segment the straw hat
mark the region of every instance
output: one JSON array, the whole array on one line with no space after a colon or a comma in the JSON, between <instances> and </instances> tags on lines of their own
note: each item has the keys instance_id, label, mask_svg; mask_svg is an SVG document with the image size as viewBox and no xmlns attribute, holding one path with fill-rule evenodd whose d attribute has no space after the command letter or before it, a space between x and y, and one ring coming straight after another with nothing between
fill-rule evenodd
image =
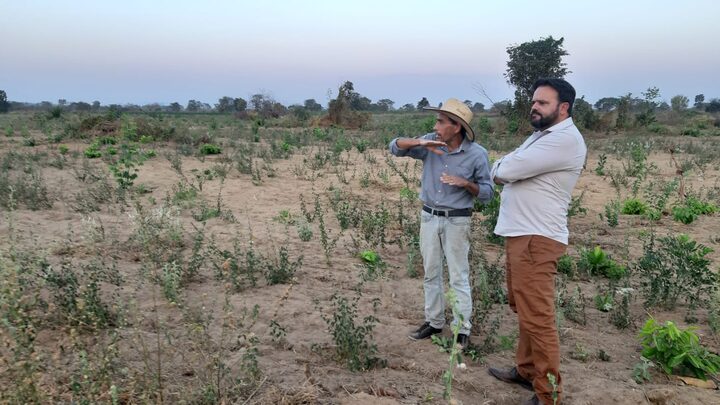
<instances>
[{"instance_id":1,"label":"straw hat","mask_svg":"<svg viewBox=\"0 0 720 405\"><path fill-rule=\"evenodd\" d=\"M473 117L473 114L466 104L455 98L450 98L440 107L424 107L424 110L436 111L444 113L450 116L454 120L460 123L465 128L467 133L471 140L475 141L475 134L470 125L470 123Z\"/></svg>"}]
</instances>

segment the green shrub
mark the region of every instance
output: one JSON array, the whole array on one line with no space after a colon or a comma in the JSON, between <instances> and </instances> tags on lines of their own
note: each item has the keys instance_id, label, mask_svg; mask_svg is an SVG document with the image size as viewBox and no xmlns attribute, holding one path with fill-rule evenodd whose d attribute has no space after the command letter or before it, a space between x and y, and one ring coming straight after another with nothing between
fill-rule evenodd
<instances>
[{"instance_id":1,"label":"green shrub","mask_svg":"<svg viewBox=\"0 0 720 405\"><path fill-rule=\"evenodd\" d=\"M577 270L577 266L574 260L571 256L565 254L558 259L557 268L558 272L566 275L571 278L575 277Z\"/></svg>"},{"instance_id":2,"label":"green shrub","mask_svg":"<svg viewBox=\"0 0 720 405\"><path fill-rule=\"evenodd\" d=\"M612 310L613 306L613 298L612 294L608 293L602 293L604 294L599 294L594 297L595 307L600 311L604 312L608 312Z\"/></svg>"},{"instance_id":3,"label":"green shrub","mask_svg":"<svg viewBox=\"0 0 720 405\"><path fill-rule=\"evenodd\" d=\"M697 137L701 135L701 131L697 128L684 128L680 133L681 135L686 136Z\"/></svg>"},{"instance_id":4,"label":"green shrub","mask_svg":"<svg viewBox=\"0 0 720 405\"><path fill-rule=\"evenodd\" d=\"M712 353L700 344L698 336L693 332L696 328L679 329L673 322L667 321L663 327L659 325L651 317L644 326L639 335L640 340L643 347L642 356L653 361L661 367L666 374L679 373L685 375L689 374L694 377L706 380L709 375L715 375L720 369L720 356Z\"/></svg>"},{"instance_id":5,"label":"green shrub","mask_svg":"<svg viewBox=\"0 0 720 405\"><path fill-rule=\"evenodd\" d=\"M690 208L692 212L698 215L709 215L713 214L718 211L718 207L712 203L703 201L698 198L694 196L688 196L686 200L686 205Z\"/></svg>"},{"instance_id":6,"label":"green shrub","mask_svg":"<svg viewBox=\"0 0 720 405\"><path fill-rule=\"evenodd\" d=\"M101 152L96 144L93 144L84 150L84 154L87 158L91 159L98 158L102 156L102 152Z\"/></svg>"},{"instance_id":7,"label":"green shrub","mask_svg":"<svg viewBox=\"0 0 720 405\"><path fill-rule=\"evenodd\" d=\"M635 198L631 198L624 201L623 206L621 212L626 215L643 215L647 213L648 208L647 204L640 200Z\"/></svg>"},{"instance_id":8,"label":"green shrub","mask_svg":"<svg viewBox=\"0 0 720 405\"><path fill-rule=\"evenodd\" d=\"M697 214L693 212L691 208L686 206L676 206L672 208L672 215L674 220L685 224L689 224L693 222L697 219Z\"/></svg>"},{"instance_id":9,"label":"green shrub","mask_svg":"<svg viewBox=\"0 0 720 405\"><path fill-rule=\"evenodd\" d=\"M694 241L684 234L657 238L652 234L644 240L644 254L639 260L636 266L641 278L641 283L646 307L658 305L669 310L674 309L679 300L686 302L692 310L706 303L712 291L716 288L717 276L709 267L711 260L706 257L713 250Z\"/></svg>"},{"instance_id":10,"label":"green shrub","mask_svg":"<svg viewBox=\"0 0 720 405\"><path fill-rule=\"evenodd\" d=\"M619 224L620 202L616 200L613 200L604 206L605 212L605 218L608 226L613 227L617 227Z\"/></svg>"},{"instance_id":11,"label":"green shrub","mask_svg":"<svg viewBox=\"0 0 720 405\"><path fill-rule=\"evenodd\" d=\"M206 144L208 143L204 144L200 147L200 154L205 155L211 155L220 154L222 149L218 146L213 144Z\"/></svg>"},{"instance_id":12,"label":"green shrub","mask_svg":"<svg viewBox=\"0 0 720 405\"><path fill-rule=\"evenodd\" d=\"M331 317L321 315L326 324L335 344L335 352L337 360L345 362L350 371L364 371L379 365L383 366L385 362L376 356L378 347L372 342L372 332L379 319L371 315L365 317L361 324L358 319L357 304L357 297L351 302L344 296L333 295L332 300L334 311Z\"/></svg>"},{"instance_id":13,"label":"green shrub","mask_svg":"<svg viewBox=\"0 0 720 405\"><path fill-rule=\"evenodd\" d=\"M597 246L593 250L583 249L578 264L578 269L581 270L590 275L601 275L609 278L612 280L619 280L627 274L627 270L624 266L620 265L613 260L603 251L601 247Z\"/></svg>"},{"instance_id":14,"label":"green shrub","mask_svg":"<svg viewBox=\"0 0 720 405\"><path fill-rule=\"evenodd\" d=\"M275 260L270 260L266 263L267 271L265 275L267 281L270 285L287 283L291 280L295 272L302 264L303 257L301 255L296 261L290 261L288 251L285 246L281 246L278 253L278 258Z\"/></svg>"}]
</instances>

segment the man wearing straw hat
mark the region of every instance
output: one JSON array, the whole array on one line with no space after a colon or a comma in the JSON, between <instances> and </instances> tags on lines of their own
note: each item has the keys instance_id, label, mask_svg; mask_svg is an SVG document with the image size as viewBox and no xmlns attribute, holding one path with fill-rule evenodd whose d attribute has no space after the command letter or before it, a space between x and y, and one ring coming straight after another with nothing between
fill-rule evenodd
<instances>
[{"instance_id":1,"label":"man wearing straw hat","mask_svg":"<svg viewBox=\"0 0 720 405\"><path fill-rule=\"evenodd\" d=\"M425 322L408 336L413 340L421 340L441 332L445 324L444 280L443 261L447 263L450 287L454 290L461 319L453 319L453 325L461 321L457 342L464 350L469 343L472 307L468 257L470 245L471 217L475 198L485 203L492 199L494 191L490 177L487 151L474 141L475 135L470 125L473 115L469 108L459 100L450 98L440 107L426 107L425 110L435 111L437 115L434 132L415 138L397 138L392 140L389 146L391 153L396 156L408 156L423 161L420 198L423 203L420 230L420 249L423 259L424 273Z\"/></svg>"}]
</instances>

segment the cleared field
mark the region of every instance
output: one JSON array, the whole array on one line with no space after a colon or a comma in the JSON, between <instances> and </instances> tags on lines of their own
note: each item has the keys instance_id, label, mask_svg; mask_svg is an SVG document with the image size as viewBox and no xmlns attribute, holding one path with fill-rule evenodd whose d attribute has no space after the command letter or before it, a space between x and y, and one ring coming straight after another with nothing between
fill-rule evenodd
<instances>
[{"instance_id":1,"label":"cleared field","mask_svg":"<svg viewBox=\"0 0 720 405\"><path fill-rule=\"evenodd\" d=\"M224 115L124 115L119 118L68 114L52 120L41 114L12 113L0 116L0 339L0 401L11 403L165 403L380 404L446 403L442 376L450 364L441 344L408 341L405 334L423 321L422 267L417 246L420 165L413 160L390 157L385 145L394 135L418 135L428 130L427 114L384 114L360 130L316 128L289 120L243 121ZM655 133L640 130L617 134L585 133L590 153L571 208L569 249L560 269L556 291L566 403L572 404L719 403L717 391L688 386L656 366L643 368L638 333L648 318L696 326L702 344L712 352L719 352L720 304L715 275L720 257L720 218L713 208L720 204L720 138L711 118L699 115ZM474 304L472 346L462 359L467 368L453 368L452 398L466 404L515 404L527 398L529 392L502 384L487 374L487 365L512 366L517 320L505 303L502 242L490 237L493 205L478 208L473 217L472 279ZM479 140L494 159L520 144L523 137L506 135L497 117L487 117ZM679 135L685 127L698 129L690 136Z\"/></svg>"}]
</instances>

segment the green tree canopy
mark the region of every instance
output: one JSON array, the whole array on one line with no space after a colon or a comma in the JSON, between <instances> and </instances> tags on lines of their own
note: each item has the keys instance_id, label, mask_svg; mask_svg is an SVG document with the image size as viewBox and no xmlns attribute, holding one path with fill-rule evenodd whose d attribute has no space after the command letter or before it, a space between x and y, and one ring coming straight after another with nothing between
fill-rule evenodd
<instances>
[{"instance_id":1,"label":"green tree canopy","mask_svg":"<svg viewBox=\"0 0 720 405\"><path fill-rule=\"evenodd\" d=\"M509 56L508 67L504 75L508 83L516 88L515 95L515 109L519 116L524 118L529 114L532 86L537 79L544 78L564 78L569 71L565 68L566 64L562 62L562 57L569 54L563 49L564 37L556 40L551 36L509 47L507 51Z\"/></svg>"},{"instance_id":2,"label":"green tree canopy","mask_svg":"<svg viewBox=\"0 0 720 405\"><path fill-rule=\"evenodd\" d=\"M689 104L689 98L683 95L677 95L671 98L671 106L673 111L679 112L683 111L687 109Z\"/></svg>"},{"instance_id":3,"label":"green tree canopy","mask_svg":"<svg viewBox=\"0 0 720 405\"><path fill-rule=\"evenodd\" d=\"M595 109L604 112L609 112L617 108L620 99L616 97L603 97L597 101L594 105Z\"/></svg>"},{"instance_id":4,"label":"green tree canopy","mask_svg":"<svg viewBox=\"0 0 720 405\"><path fill-rule=\"evenodd\" d=\"M428 107L430 104L426 97L423 97L417 104L417 110L421 111L424 107Z\"/></svg>"},{"instance_id":5,"label":"green tree canopy","mask_svg":"<svg viewBox=\"0 0 720 405\"><path fill-rule=\"evenodd\" d=\"M235 108L234 104L234 100L232 97L224 96L219 99L217 104L215 106L216 110L221 113L226 113L233 112Z\"/></svg>"},{"instance_id":6,"label":"green tree canopy","mask_svg":"<svg viewBox=\"0 0 720 405\"><path fill-rule=\"evenodd\" d=\"M0 113L4 113L8 111L9 109L9 104L7 100L7 95L5 91L4 90L0 90Z\"/></svg>"},{"instance_id":7,"label":"green tree canopy","mask_svg":"<svg viewBox=\"0 0 720 405\"><path fill-rule=\"evenodd\" d=\"M304 101L304 108L309 111L313 111L317 112L318 111L322 111L322 105L318 103L317 103L315 99L308 99Z\"/></svg>"}]
</instances>

